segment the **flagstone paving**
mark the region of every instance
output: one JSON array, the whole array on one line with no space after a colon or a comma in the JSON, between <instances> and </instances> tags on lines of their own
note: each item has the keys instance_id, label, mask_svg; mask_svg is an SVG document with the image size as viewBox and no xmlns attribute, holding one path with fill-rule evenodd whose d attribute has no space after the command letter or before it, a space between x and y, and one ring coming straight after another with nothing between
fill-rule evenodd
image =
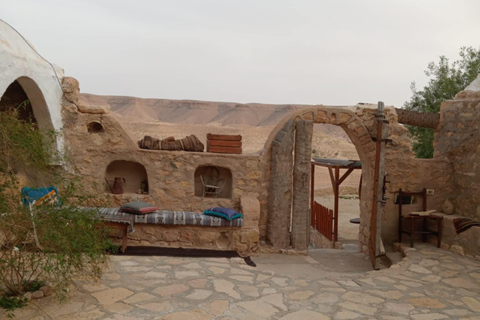
<instances>
[{"instance_id":1,"label":"flagstone paving","mask_svg":"<svg viewBox=\"0 0 480 320\"><path fill-rule=\"evenodd\" d=\"M31 306L16 313L17 319L33 319L37 320L56 319L94 319L133 320L137 319L196 320L216 319L221 320L243 319L247 320L268 319L295 320L350 319L383 319L388 320L403 319L424 320L447 319L480 319L480 261L427 245L420 245L415 249L407 249L407 257L390 268L379 271L343 272L339 261L338 268L325 266L318 257L266 255L252 258L259 266L250 268L241 258L199 258L112 256L110 269L106 272L100 284L79 281L77 290L72 290L73 298L67 304L58 304L49 297L33 301Z\"/></svg>"}]
</instances>

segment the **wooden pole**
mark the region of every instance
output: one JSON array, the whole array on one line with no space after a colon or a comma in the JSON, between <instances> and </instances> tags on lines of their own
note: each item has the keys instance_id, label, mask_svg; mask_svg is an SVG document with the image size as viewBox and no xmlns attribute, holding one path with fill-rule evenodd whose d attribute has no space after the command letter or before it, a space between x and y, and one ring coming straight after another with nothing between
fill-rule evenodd
<instances>
[{"instance_id":1,"label":"wooden pole","mask_svg":"<svg viewBox=\"0 0 480 320\"><path fill-rule=\"evenodd\" d=\"M338 242L338 219L339 199L339 171L340 171L339 167L335 167L335 188L334 192L335 196L334 213L334 242Z\"/></svg>"},{"instance_id":2,"label":"wooden pole","mask_svg":"<svg viewBox=\"0 0 480 320\"><path fill-rule=\"evenodd\" d=\"M376 153L375 158L374 185L373 193L372 214L370 224L370 244L369 249L373 268L377 270L377 259L380 255L381 231L381 213L383 202L383 185L384 175L385 145L388 132L388 122L385 118L383 110L384 106L383 102L378 102L377 125Z\"/></svg>"}]
</instances>

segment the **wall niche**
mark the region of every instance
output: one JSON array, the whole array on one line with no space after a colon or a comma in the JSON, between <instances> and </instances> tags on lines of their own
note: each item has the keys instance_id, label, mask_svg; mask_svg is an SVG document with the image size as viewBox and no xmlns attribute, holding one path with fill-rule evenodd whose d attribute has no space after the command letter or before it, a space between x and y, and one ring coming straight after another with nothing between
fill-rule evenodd
<instances>
[{"instance_id":1,"label":"wall niche","mask_svg":"<svg viewBox=\"0 0 480 320\"><path fill-rule=\"evenodd\" d=\"M96 121L92 121L94 122L90 122L87 126L87 129L89 133L101 133L105 131L105 130L103 126L100 122Z\"/></svg>"},{"instance_id":2,"label":"wall niche","mask_svg":"<svg viewBox=\"0 0 480 320\"><path fill-rule=\"evenodd\" d=\"M194 175L195 183L195 196L199 197L210 198L225 198L230 199L232 196L232 186L233 180L231 171L227 168L216 166L199 166L196 170Z\"/></svg>"},{"instance_id":3,"label":"wall niche","mask_svg":"<svg viewBox=\"0 0 480 320\"><path fill-rule=\"evenodd\" d=\"M147 171L142 164L136 162L121 160L116 160L109 164L106 170L105 179L106 179L105 192L120 194L121 193L127 193L148 194L149 192Z\"/></svg>"}]
</instances>

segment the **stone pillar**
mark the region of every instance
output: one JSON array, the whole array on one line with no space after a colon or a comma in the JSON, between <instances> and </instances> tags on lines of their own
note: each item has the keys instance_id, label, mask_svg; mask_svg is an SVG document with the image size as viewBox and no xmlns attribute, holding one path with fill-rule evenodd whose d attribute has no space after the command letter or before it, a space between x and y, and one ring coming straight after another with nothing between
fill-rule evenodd
<instances>
[{"instance_id":1,"label":"stone pillar","mask_svg":"<svg viewBox=\"0 0 480 320\"><path fill-rule=\"evenodd\" d=\"M291 211L292 207L292 195L293 173L292 175L293 161L294 121L290 120L285 125L282 130L278 132L272 144L271 162L270 165L271 169L269 190L268 211L268 215L267 238L274 248L287 248L290 244L290 236L289 232Z\"/></svg>"},{"instance_id":2,"label":"stone pillar","mask_svg":"<svg viewBox=\"0 0 480 320\"><path fill-rule=\"evenodd\" d=\"M310 192L311 160L312 145L313 125L313 121L309 120L301 120L296 123L295 148L295 160L293 174L293 193L292 238L292 245L294 249L301 250L306 250L308 246L308 241L310 218L309 210Z\"/></svg>"}]
</instances>

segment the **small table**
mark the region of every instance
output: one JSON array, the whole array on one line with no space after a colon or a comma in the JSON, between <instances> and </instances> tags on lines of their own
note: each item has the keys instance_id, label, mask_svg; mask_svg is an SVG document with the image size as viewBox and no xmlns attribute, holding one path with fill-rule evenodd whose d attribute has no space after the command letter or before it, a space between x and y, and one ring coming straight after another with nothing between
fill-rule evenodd
<instances>
[{"instance_id":1,"label":"small table","mask_svg":"<svg viewBox=\"0 0 480 320\"><path fill-rule=\"evenodd\" d=\"M402 243L402 234L404 233L410 235L410 247L414 247L414 234L422 234L422 241L426 243L427 235L433 234L437 236L437 247L441 248L442 229L442 225L443 217L434 215L424 215L426 216L410 214L403 217L403 220L410 220L411 224L409 229L405 229L401 228L401 231L399 235L399 242ZM437 229L435 230L428 227L427 222L429 220L435 220L437 223ZM421 230L415 230L415 221L422 221L422 226Z\"/></svg>"}]
</instances>

